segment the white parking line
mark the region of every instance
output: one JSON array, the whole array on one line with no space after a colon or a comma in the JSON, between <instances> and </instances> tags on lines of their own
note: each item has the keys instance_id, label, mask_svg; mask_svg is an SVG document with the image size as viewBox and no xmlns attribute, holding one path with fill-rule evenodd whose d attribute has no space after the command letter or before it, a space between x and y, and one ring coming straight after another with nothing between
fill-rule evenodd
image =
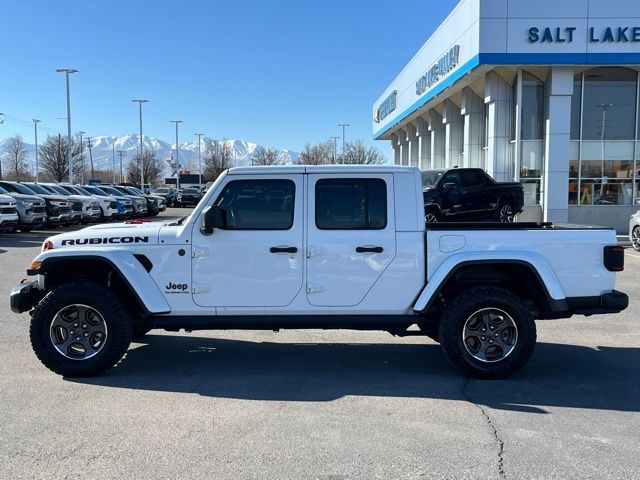
<instances>
[{"instance_id":1,"label":"white parking line","mask_svg":"<svg viewBox=\"0 0 640 480\"><path fill-rule=\"evenodd\" d=\"M631 257L640 260L640 255L635 253L632 253L628 251L625 251L625 255L629 257Z\"/></svg>"}]
</instances>

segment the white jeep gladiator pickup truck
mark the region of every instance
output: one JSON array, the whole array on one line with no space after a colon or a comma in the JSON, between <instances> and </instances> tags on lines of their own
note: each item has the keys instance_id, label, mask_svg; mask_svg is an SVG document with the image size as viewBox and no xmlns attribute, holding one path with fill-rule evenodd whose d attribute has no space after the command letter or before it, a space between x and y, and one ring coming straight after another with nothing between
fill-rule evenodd
<instances>
[{"instance_id":1,"label":"white jeep gladiator pickup truck","mask_svg":"<svg viewBox=\"0 0 640 480\"><path fill-rule=\"evenodd\" d=\"M535 320L618 312L628 307L628 296L615 290L615 272L623 269L624 254L613 229L529 224L425 224L421 176L417 168L393 166L286 166L232 168L221 175L189 216L178 221L150 223L138 220L112 225L100 225L49 237L27 271L35 280L25 280L10 293L13 312L31 312L30 336L34 352L46 367L64 376L88 376L105 372L123 357L132 339L154 328L170 330L291 328L383 330L398 336L424 334L440 342L448 360L466 373L481 378L505 377L522 367L532 355L536 340Z\"/></svg>"}]
</instances>

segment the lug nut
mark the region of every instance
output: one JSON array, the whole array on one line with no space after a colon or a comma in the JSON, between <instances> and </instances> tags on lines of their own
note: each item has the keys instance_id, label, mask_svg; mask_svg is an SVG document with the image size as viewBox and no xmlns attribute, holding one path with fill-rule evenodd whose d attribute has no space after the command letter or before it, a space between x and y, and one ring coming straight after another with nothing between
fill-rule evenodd
<instances>
[{"instance_id":1,"label":"lug nut","mask_svg":"<svg viewBox=\"0 0 640 480\"><path fill-rule=\"evenodd\" d=\"M497 333L495 333L494 336L497 337L500 335Z\"/></svg>"},{"instance_id":2,"label":"lug nut","mask_svg":"<svg viewBox=\"0 0 640 480\"><path fill-rule=\"evenodd\" d=\"M87 328L87 326L88 325L84 324L83 323L82 328Z\"/></svg>"},{"instance_id":3,"label":"lug nut","mask_svg":"<svg viewBox=\"0 0 640 480\"><path fill-rule=\"evenodd\" d=\"M69 333L70 335L74 335L74 331L70 331Z\"/></svg>"},{"instance_id":4,"label":"lug nut","mask_svg":"<svg viewBox=\"0 0 640 480\"><path fill-rule=\"evenodd\" d=\"M76 340L79 341L81 340L81 337L78 336L77 338L76 336Z\"/></svg>"},{"instance_id":5,"label":"lug nut","mask_svg":"<svg viewBox=\"0 0 640 480\"><path fill-rule=\"evenodd\" d=\"M483 340L486 340L486 337L484 336L482 336L481 339L481 340L485 341Z\"/></svg>"},{"instance_id":6,"label":"lug nut","mask_svg":"<svg viewBox=\"0 0 640 480\"><path fill-rule=\"evenodd\" d=\"M85 332L84 335L86 337L90 336L89 335L89 334Z\"/></svg>"},{"instance_id":7,"label":"lug nut","mask_svg":"<svg viewBox=\"0 0 640 480\"><path fill-rule=\"evenodd\" d=\"M73 325L74 327L78 327L79 324L78 323L74 323Z\"/></svg>"}]
</instances>

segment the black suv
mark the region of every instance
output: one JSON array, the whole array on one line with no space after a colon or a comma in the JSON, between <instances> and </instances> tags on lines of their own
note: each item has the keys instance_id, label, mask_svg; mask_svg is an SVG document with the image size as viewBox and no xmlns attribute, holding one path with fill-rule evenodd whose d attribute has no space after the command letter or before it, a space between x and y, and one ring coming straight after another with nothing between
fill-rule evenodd
<instances>
[{"instance_id":1,"label":"black suv","mask_svg":"<svg viewBox=\"0 0 640 480\"><path fill-rule=\"evenodd\" d=\"M477 168L451 168L453 169L431 170L422 172L423 195L425 210L425 221L429 223L441 221L472 221L484 219L492 219L499 222L513 222L516 215L523 211L524 193L522 184L515 182L496 182L484 170Z\"/></svg>"},{"instance_id":2,"label":"black suv","mask_svg":"<svg viewBox=\"0 0 640 480\"><path fill-rule=\"evenodd\" d=\"M161 187L154 189L152 194L161 196L165 198L167 207L172 207L176 206L178 193L176 189L171 187Z\"/></svg>"}]
</instances>

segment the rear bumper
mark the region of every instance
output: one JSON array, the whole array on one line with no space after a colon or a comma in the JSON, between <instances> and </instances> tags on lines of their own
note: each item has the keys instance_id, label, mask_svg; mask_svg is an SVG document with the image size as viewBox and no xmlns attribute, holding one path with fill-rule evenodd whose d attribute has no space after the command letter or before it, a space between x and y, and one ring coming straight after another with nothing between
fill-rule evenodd
<instances>
[{"instance_id":1,"label":"rear bumper","mask_svg":"<svg viewBox=\"0 0 640 480\"><path fill-rule=\"evenodd\" d=\"M37 281L26 281L18 285L13 288L10 295L10 306L12 311L16 313L22 313L30 310L44 297L44 292L38 288Z\"/></svg>"},{"instance_id":2,"label":"rear bumper","mask_svg":"<svg viewBox=\"0 0 640 480\"><path fill-rule=\"evenodd\" d=\"M578 314L587 315L600 314L617 313L627 308L629 303L629 297L624 293L616 290L612 290L599 296L587 297L577 297L567 298L567 303L572 314Z\"/></svg>"}]
</instances>

